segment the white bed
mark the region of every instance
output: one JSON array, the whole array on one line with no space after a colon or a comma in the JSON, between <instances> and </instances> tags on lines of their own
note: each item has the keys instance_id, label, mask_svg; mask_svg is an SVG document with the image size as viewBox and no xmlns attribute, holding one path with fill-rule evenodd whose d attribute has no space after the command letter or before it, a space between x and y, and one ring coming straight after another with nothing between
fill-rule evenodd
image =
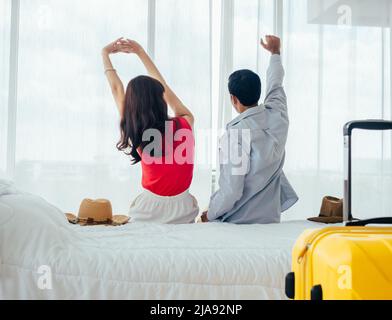
<instances>
[{"instance_id":1,"label":"white bed","mask_svg":"<svg viewBox=\"0 0 392 320\"><path fill-rule=\"evenodd\" d=\"M292 245L304 229L321 226L310 222L295 222L272 225L239 226L224 224L207 224L174 226L130 224L126 226L113 228L103 227L76 227L69 224L59 210L38 197L19 193L11 188L2 192L0 187L0 299L173 299L210 300L231 299L284 299L284 277L290 270ZM38 271L46 271L44 278L52 281L45 283L53 289L43 290L39 288L38 281L42 275ZM50 266L51 274L45 269L38 269L42 266Z\"/></svg>"}]
</instances>

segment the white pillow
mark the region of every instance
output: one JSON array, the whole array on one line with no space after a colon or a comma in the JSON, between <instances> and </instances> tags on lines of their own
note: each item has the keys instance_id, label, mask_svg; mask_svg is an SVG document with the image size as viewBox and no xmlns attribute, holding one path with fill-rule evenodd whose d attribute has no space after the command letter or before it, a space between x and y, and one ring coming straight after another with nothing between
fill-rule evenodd
<instances>
[{"instance_id":1,"label":"white pillow","mask_svg":"<svg viewBox=\"0 0 392 320\"><path fill-rule=\"evenodd\" d=\"M0 179L0 196L7 195L17 194L19 193L15 187L13 182L12 182L8 180Z\"/></svg>"},{"instance_id":2,"label":"white pillow","mask_svg":"<svg viewBox=\"0 0 392 320\"><path fill-rule=\"evenodd\" d=\"M17 228L32 228L38 225L46 225L44 226L55 224L68 226L69 224L64 213L43 199L37 196L29 194L19 193L21 194L14 194L4 197L0 197L0 204L7 207L11 208L14 217L13 221L20 226Z\"/></svg>"}]
</instances>

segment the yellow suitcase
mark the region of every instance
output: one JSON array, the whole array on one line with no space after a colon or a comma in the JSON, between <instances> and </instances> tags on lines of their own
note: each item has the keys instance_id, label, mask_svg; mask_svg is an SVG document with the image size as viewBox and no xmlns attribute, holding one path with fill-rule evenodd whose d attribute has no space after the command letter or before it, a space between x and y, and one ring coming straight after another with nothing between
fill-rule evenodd
<instances>
[{"instance_id":1,"label":"yellow suitcase","mask_svg":"<svg viewBox=\"0 0 392 320\"><path fill-rule=\"evenodd\" d=\"M293 273L289 274L286 280L286 293L289 298L299 300L392 300L392 228L372 227L331 227L323 229L306 231L298 240L293 251L293 260L292 267Z\"/></svg>"},{"instance_id":2,"label":"yellow suitcase","mask_svg":"<svg viewBox=\"0 0 392 320\"><path fill-rule=\"evenodd\" d=\"M286 294L290 299L301 300L392 300L392 218L379 218L361 221L353 221L353 216L351 212L351 138L353 129L376 130L392 130L392 122L386 121L352 121L344 127L345 145L345 179L344 218L347 222L346 226L305 231L296 242L292 256L292 272L286 277ZM368 225L381 225L371 227Z\"/></svg>"}]
</instances>

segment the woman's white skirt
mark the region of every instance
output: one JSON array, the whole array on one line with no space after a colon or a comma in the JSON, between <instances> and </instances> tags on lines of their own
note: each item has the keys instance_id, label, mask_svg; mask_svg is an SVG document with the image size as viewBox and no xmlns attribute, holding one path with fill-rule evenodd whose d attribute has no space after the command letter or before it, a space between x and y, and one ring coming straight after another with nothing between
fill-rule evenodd
<instances>
[{"instance_id":1,"label":"woman's white skirt","mask_svg":"<svg viewBox=\"0 0 392 320\"><path fill-rule=\"evenodd\" d=\"M199 207L196 198L187 191L177 196L169 197L159 196L149 191L145 190L142 194L138 196L132 204L129 213L132 222L134 222L168 224L185 224L194 223L199 213Z\"/></svg>"}]
</instances>

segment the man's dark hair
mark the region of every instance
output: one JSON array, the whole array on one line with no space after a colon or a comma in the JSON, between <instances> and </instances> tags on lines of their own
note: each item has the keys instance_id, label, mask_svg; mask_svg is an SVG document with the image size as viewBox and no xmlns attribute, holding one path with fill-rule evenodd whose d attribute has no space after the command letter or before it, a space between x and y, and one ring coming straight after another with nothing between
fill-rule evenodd
<instances>
[{"instance_id":1,"label":"man's dark hair","mask_svg":"<svg viewBox=\"0 0 392 320\"><path fill-rule=\"evenodd\" d=\"M230 94L234 96L246 107L251 107L257 105L260 99L261 95L261 81L259 76L255 73L249 70L240 70L235 72L230 76L228 85Z\"/></svg>"}]
</instances>

